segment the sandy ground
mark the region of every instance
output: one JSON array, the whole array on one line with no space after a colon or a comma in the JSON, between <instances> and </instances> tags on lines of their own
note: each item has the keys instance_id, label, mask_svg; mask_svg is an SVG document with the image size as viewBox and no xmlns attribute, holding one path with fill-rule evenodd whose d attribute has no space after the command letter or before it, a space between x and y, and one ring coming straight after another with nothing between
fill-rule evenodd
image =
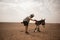
<instances>
[{"instance_id":1,"label":"sandy ground","mask_svg":"<svg viewBox=\"0 0 60 40\"><path fill-rule=\"evenodd\" d=\"M0 23L0 40L60 40L60 24L46 24L46 27L44 29L41 25L40 28L41 32L33 32L35 27L35 25L33 24L29 24L29 29L28 30L30 34L25 34L24 30L25 31L24 27L25 28L23 25L24 24L16 23Z\"/></svg>"}]
</instances>

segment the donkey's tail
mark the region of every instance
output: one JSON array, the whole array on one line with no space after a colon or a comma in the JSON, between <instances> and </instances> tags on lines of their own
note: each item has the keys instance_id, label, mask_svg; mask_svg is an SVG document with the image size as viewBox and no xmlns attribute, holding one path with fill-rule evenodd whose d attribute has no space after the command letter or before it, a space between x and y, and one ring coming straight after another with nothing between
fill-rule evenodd
<instances>
[{"instance_id":1,"label":"donkey's tail","mask_svg":"<svg viewBox=\"0 0 60 40\"><path fill-rule=\"evenodd\" d=\"M23 24L23 22L20 23Z\"/></svg>"}]
</instances>

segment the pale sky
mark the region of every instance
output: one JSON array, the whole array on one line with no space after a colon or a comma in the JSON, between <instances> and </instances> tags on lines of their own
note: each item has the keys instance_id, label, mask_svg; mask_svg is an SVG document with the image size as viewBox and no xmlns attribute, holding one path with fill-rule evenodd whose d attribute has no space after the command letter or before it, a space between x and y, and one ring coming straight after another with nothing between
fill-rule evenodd
<instances>
[{"instance_id":1,"label":"pale sky","mask_svg":"<svg viewBox=\"0 0 60 40\"><path fill-rule=\"evenodd\" d=\"M60 0L0 0L0 22L19 22L23 20L26 16L28 16L33 13L35 14L35 17L33 19L41 20L39 19L44 18L45 18L47 23L60 23Z\"/></svg>"}]
</instances>

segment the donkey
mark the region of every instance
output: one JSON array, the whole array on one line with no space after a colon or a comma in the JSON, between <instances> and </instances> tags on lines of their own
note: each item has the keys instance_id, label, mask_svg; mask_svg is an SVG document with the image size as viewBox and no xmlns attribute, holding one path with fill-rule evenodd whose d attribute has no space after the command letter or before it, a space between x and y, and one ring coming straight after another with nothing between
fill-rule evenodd
<instances>
[{"instance_id":1,"label":"donkey","mask_svg":"<svg viewBox=\"0 0 60 40\"><path fill-rule=\"evenodd\" d=\"M42 25L45 29L45 19L40 19L42 20L37 21L37 19L35 23L36 27L34 30L34 33L36 31L40 32L39 25Z\"/></svg>"}]
</instances>

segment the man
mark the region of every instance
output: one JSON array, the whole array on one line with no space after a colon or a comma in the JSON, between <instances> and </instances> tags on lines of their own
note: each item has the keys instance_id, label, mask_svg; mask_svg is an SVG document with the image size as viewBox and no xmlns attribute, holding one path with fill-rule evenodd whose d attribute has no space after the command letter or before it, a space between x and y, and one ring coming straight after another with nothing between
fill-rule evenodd
<instances>
[{"instance_id":1,"label":"man","mask_svg":"<svg viewBox=\"0 0 60 40\"><path fill-rule=\"evenodd\" d=\"M37 21L32 19L34 16L34 14L29 15L31 16L26 17L23 21L23 23L25 27L25 33L29 34L28 31L28 25L30 21L30 20L35 21Z\"/></svg>"}]
</instances>

